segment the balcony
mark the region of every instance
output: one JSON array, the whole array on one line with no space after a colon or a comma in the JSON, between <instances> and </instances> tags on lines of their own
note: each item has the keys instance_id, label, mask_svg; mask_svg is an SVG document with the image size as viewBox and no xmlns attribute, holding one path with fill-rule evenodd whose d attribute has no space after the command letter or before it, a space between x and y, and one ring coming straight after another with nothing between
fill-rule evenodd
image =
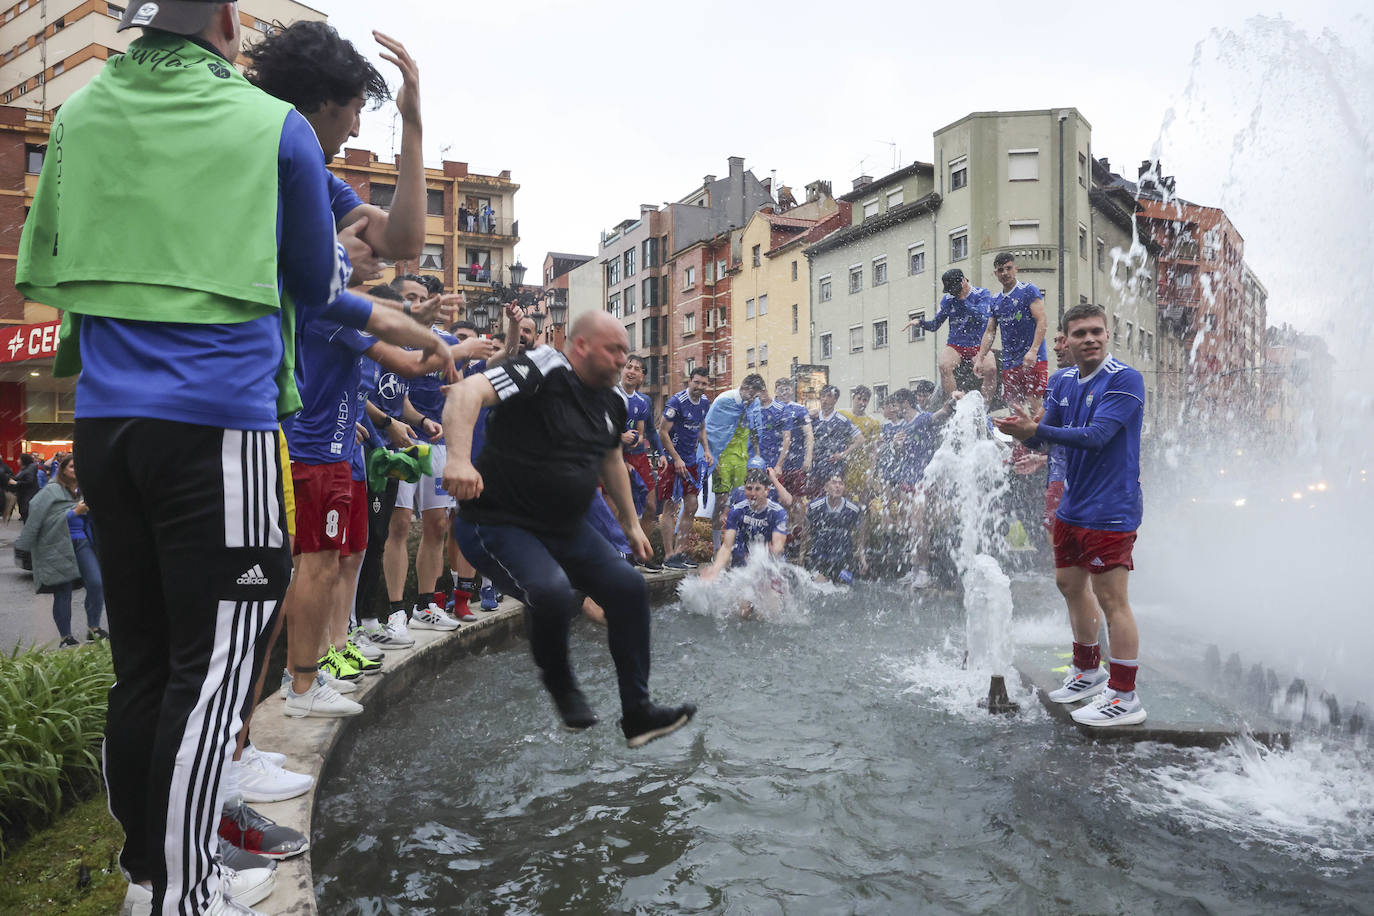
<instances>
[{"instance_id":1,"label":"balcony","mask_svg":"<svg viewBox=\"0 0 1374 916\"><path fill-rule=\"evenodd\" d=\"M984 249L982 253L984 257L993 258L1003 252L1012 254L1019 269L1037 271L1056 270L1058 263L1058 248L1052 245L1028 244L1002 246Z\"/></svg>"},{"instance_id":2,"label":"balcony","mask_svg":"<svg viewBox=\"0 0 1374 916\"><path fill-rule=\"evenodd\" d=\"M496 241L504 243L514 243L519 241L519 221L499 217L485 221L469 215L468 225L463 225L462 220L455 216L459 238L469 242L487 242Z\"/></svg>"}]
</instances>

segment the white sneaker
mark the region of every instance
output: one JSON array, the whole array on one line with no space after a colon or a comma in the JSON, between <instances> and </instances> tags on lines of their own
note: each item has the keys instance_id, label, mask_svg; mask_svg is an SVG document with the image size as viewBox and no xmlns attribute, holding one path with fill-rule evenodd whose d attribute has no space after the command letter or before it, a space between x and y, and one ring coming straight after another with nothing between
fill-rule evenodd
<instances>
[{"instance_id":1,"label":"white sneaker","mask_svg":"<svg viewBox=\"0 0 1374 916\"><path fill-rule=\"evenodd\" d=\"M394 645L399 648L406 648L414 646L415 642L414 638L410 636L407 625L407 617L403 610L392 613L382 628L388 638L377 642L383 646Z\"/></svg>"},{"instance_id":2,"label":"white sneaker","mask_svg":"<svg viewBox=\"0 0 1374 916\"><path fill-rule=\"evenodd\" d=\"M923 589L931 587L932 581L929 571L925 568L917 568L911 575L911 584L914 588Z\"/></svg>"},{"instance_id":3,"label":"white sneaker","mask_svg":"<svg viewBox=\"0 0 1374 916\"><path fill-rule=\"evenodd\" d=\"M286 755L276 752L268 751L258 748L250 741L245 744L244 753L245 760L250 754L259 756L271 763L281 766L286 762Z\"/></svg>"},{"instance_id":4,"label":"white sneaker","mask_svg":"<svg viewBox=\"0 0 1374 916\"><path fill-rule=\"evenodd\" d=\"M326 684L340 694L350 694L356 692L358 687L352 682L334 678L320 671L317 675L317 682ZM293 680L289 672L284 670L282 675L281 686L278 694L280 699L285 700L290 693L293 685ZM281 762L285 760L285 755L275 755L281 757Z\"/></svg>"},{"instance_id":5,"label":"white sneaker","mask_svg":"<svg viewBox=\"0 0 1374 916\"><path fill-rule=\"evenodd\" d=\"M153 895L151 889L144 887L140 884L131 882L128 887L119 912L121 916L151 916L151 911Z\"/></svg>"},{"instance_id":6,"label":"white sneaker","mask_svg":"<svg viewBox=\"0 0 1374 916\"><path fill-rule=\"evenodd\" d=\"M205 916L267 916L260 911L252 909L227 895L223 891L211 900L204 911Z\"/></svg>"},{"instance_id":7,"label":"white sneaker","mask_svg":"<svg viewBox=\"0 0 1374 916\"><path fill-rule=\"evenodd\" d=\"M1109 679L1109 673L1100 667L1092 671L1081 671L1075 668L1071 668L1061 687L1048 693L1048 699L1056 703L1069 703L1090 698L1099 694L1104 690Z\"/></svg>"},{"instance_id":8,"label":"white sneaker","mask_svg":"<svg viewBox=\"0 0 1374 916\"><path fill-rule=\"evenodd\" d=\"M1146 718L1146 712L1137 694L1130 700L1122 700L1113 689L1107 688L1092 702L1071 712L1071 716L1077 723L1088 726L1101 727L1133 725L1143 723Z\"/></svg>"},{"instance_id":9,"label":"white sneaker","mask_svg":"<svg viewBox=\"0 0 1374 916\"><path fill-rule=\"evenodd\" d=\"M379 661L383 655L382 649L373 642L362 628L358 627L350 633L349 640L363 657L372 661Z\"/></svg>"},{"instance_id":10,"label":"white sneaker","mask_svg":"<svg viewBox=\"0 0 1374 916\"><path fill-rule=\"evenodd\" d=\"M276 881L275 868L253 868L237 871L220 864L223 892L230 900L245 908L266 898L274 889Z\"/></svg>"},{"instance_id":11,"label":"white sneaker","mask_svg":"<svg viewBox=\"0 0 1374 916\"><path fill-rule=\"evenodd\" d=\"M291 717L345 717L359 714L364 710L361 705L340 695L338 691L322 680L318 680L304 695L297 695L292 687L288 686L284 706L284 713Z\"/></svg>"},{"instance_id":12,"label":"white sneaker","mask_svg":"<svg viewBox=\"0 0 1374 916\"><path fill-rule=\"evenodd\" d=\"M296 797L308 791L314 784L313 776L289 771L256 753L251 755L246 748L240 762L230 764L236 767L239 790L242 799L250 804L282 801Z\"/></svg>"},{"instance_id":13,"label":"white sneaker","mask_svg":"<svg viewBox=\"0 0 1374 916\"><path fill-rule=\"evenodd\" d=\"M411 620L411 626L417 629L425 629L443 631L449 631L458 629L460 625L458 621L450 617L440 608L435 604L431 603L424 609L417 609L413 614Z\"/></svg>"}]
</instances>

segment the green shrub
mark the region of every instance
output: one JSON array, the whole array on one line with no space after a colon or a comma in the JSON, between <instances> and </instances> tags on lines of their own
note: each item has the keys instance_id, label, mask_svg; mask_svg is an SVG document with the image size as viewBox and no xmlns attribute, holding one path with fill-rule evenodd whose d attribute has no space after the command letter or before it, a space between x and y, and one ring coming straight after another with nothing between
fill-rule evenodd
<instances>
[{"instance_id":1,"label":"green shrub","mask_svg":"<svg viewBox=\"0 0 1374 916\"><path fill-rule=\"evenodd\" d=\"M9 843L52 821L65 804L99 786L101 772L100 749L106 717L108 691L114 680L109 646L102 642L72 650L53 652L33 649L0 656L0 857Z\"/></svg>"}]
</instances>

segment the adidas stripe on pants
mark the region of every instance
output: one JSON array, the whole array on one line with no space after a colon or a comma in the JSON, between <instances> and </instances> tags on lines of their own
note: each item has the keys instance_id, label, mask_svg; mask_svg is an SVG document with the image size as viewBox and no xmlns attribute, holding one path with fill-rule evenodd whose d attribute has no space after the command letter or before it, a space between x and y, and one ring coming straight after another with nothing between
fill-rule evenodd
<instances>
[{"instance_id":1,"label":"adidas stripe on pants","mask_svg":"<svg viewBox=\"0 0 1374 916\"><path fill-rule=\"evenodd\" d=\"M285 526L277 432L233 431L156 419L77 419L74 444L82 459L81 480L106 581L106 600L116 681L110 692L104 750L105 776L112 812L127 834L120 862L132 879L153 881L155 914L201 913L217 892L220 878L213 854L221 804L219 788L239 728L254 672L255 651L285 592L291 566Z\"/></svg>"}]
</instances>

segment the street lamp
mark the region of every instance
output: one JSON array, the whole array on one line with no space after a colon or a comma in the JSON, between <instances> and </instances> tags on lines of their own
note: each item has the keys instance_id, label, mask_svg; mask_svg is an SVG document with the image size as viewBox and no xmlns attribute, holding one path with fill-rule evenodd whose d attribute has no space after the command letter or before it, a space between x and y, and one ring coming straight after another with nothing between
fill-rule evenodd
<instances>
[{"instance_id":1,"label":"street lamp","mask_svg":"<svg viewBox=\"0 0 1374 916\"><path fill-rule=\"evenodd\" d=\"M508 268L510 273L512 283L512 287L518 290L523 284L523 280L527 270L518 260Z\"/></svg>"},{"instance_id":2,"label":"street lamp","mask_svg":"<svg viewBox=\"0 0 1374 916\"><path fill-rule=\"evenodd\" d=\"M563 297L552 291L549 299L547 308L550 318L555 326L561 326L565 324L567 317L568 307Z\"/></svg>"},{"instance_id":3,"label":"street lamp","mask_svg":"<svg viewBox=\"0 0 1374 916\"><path fill-rule=\"evenodd\" d=\"M469 305L469 319L475 327L478 333L487 333L490 326L490 316L489 301L491 297L484 298L478 297Z\"/></svg>"}]
</instances>

